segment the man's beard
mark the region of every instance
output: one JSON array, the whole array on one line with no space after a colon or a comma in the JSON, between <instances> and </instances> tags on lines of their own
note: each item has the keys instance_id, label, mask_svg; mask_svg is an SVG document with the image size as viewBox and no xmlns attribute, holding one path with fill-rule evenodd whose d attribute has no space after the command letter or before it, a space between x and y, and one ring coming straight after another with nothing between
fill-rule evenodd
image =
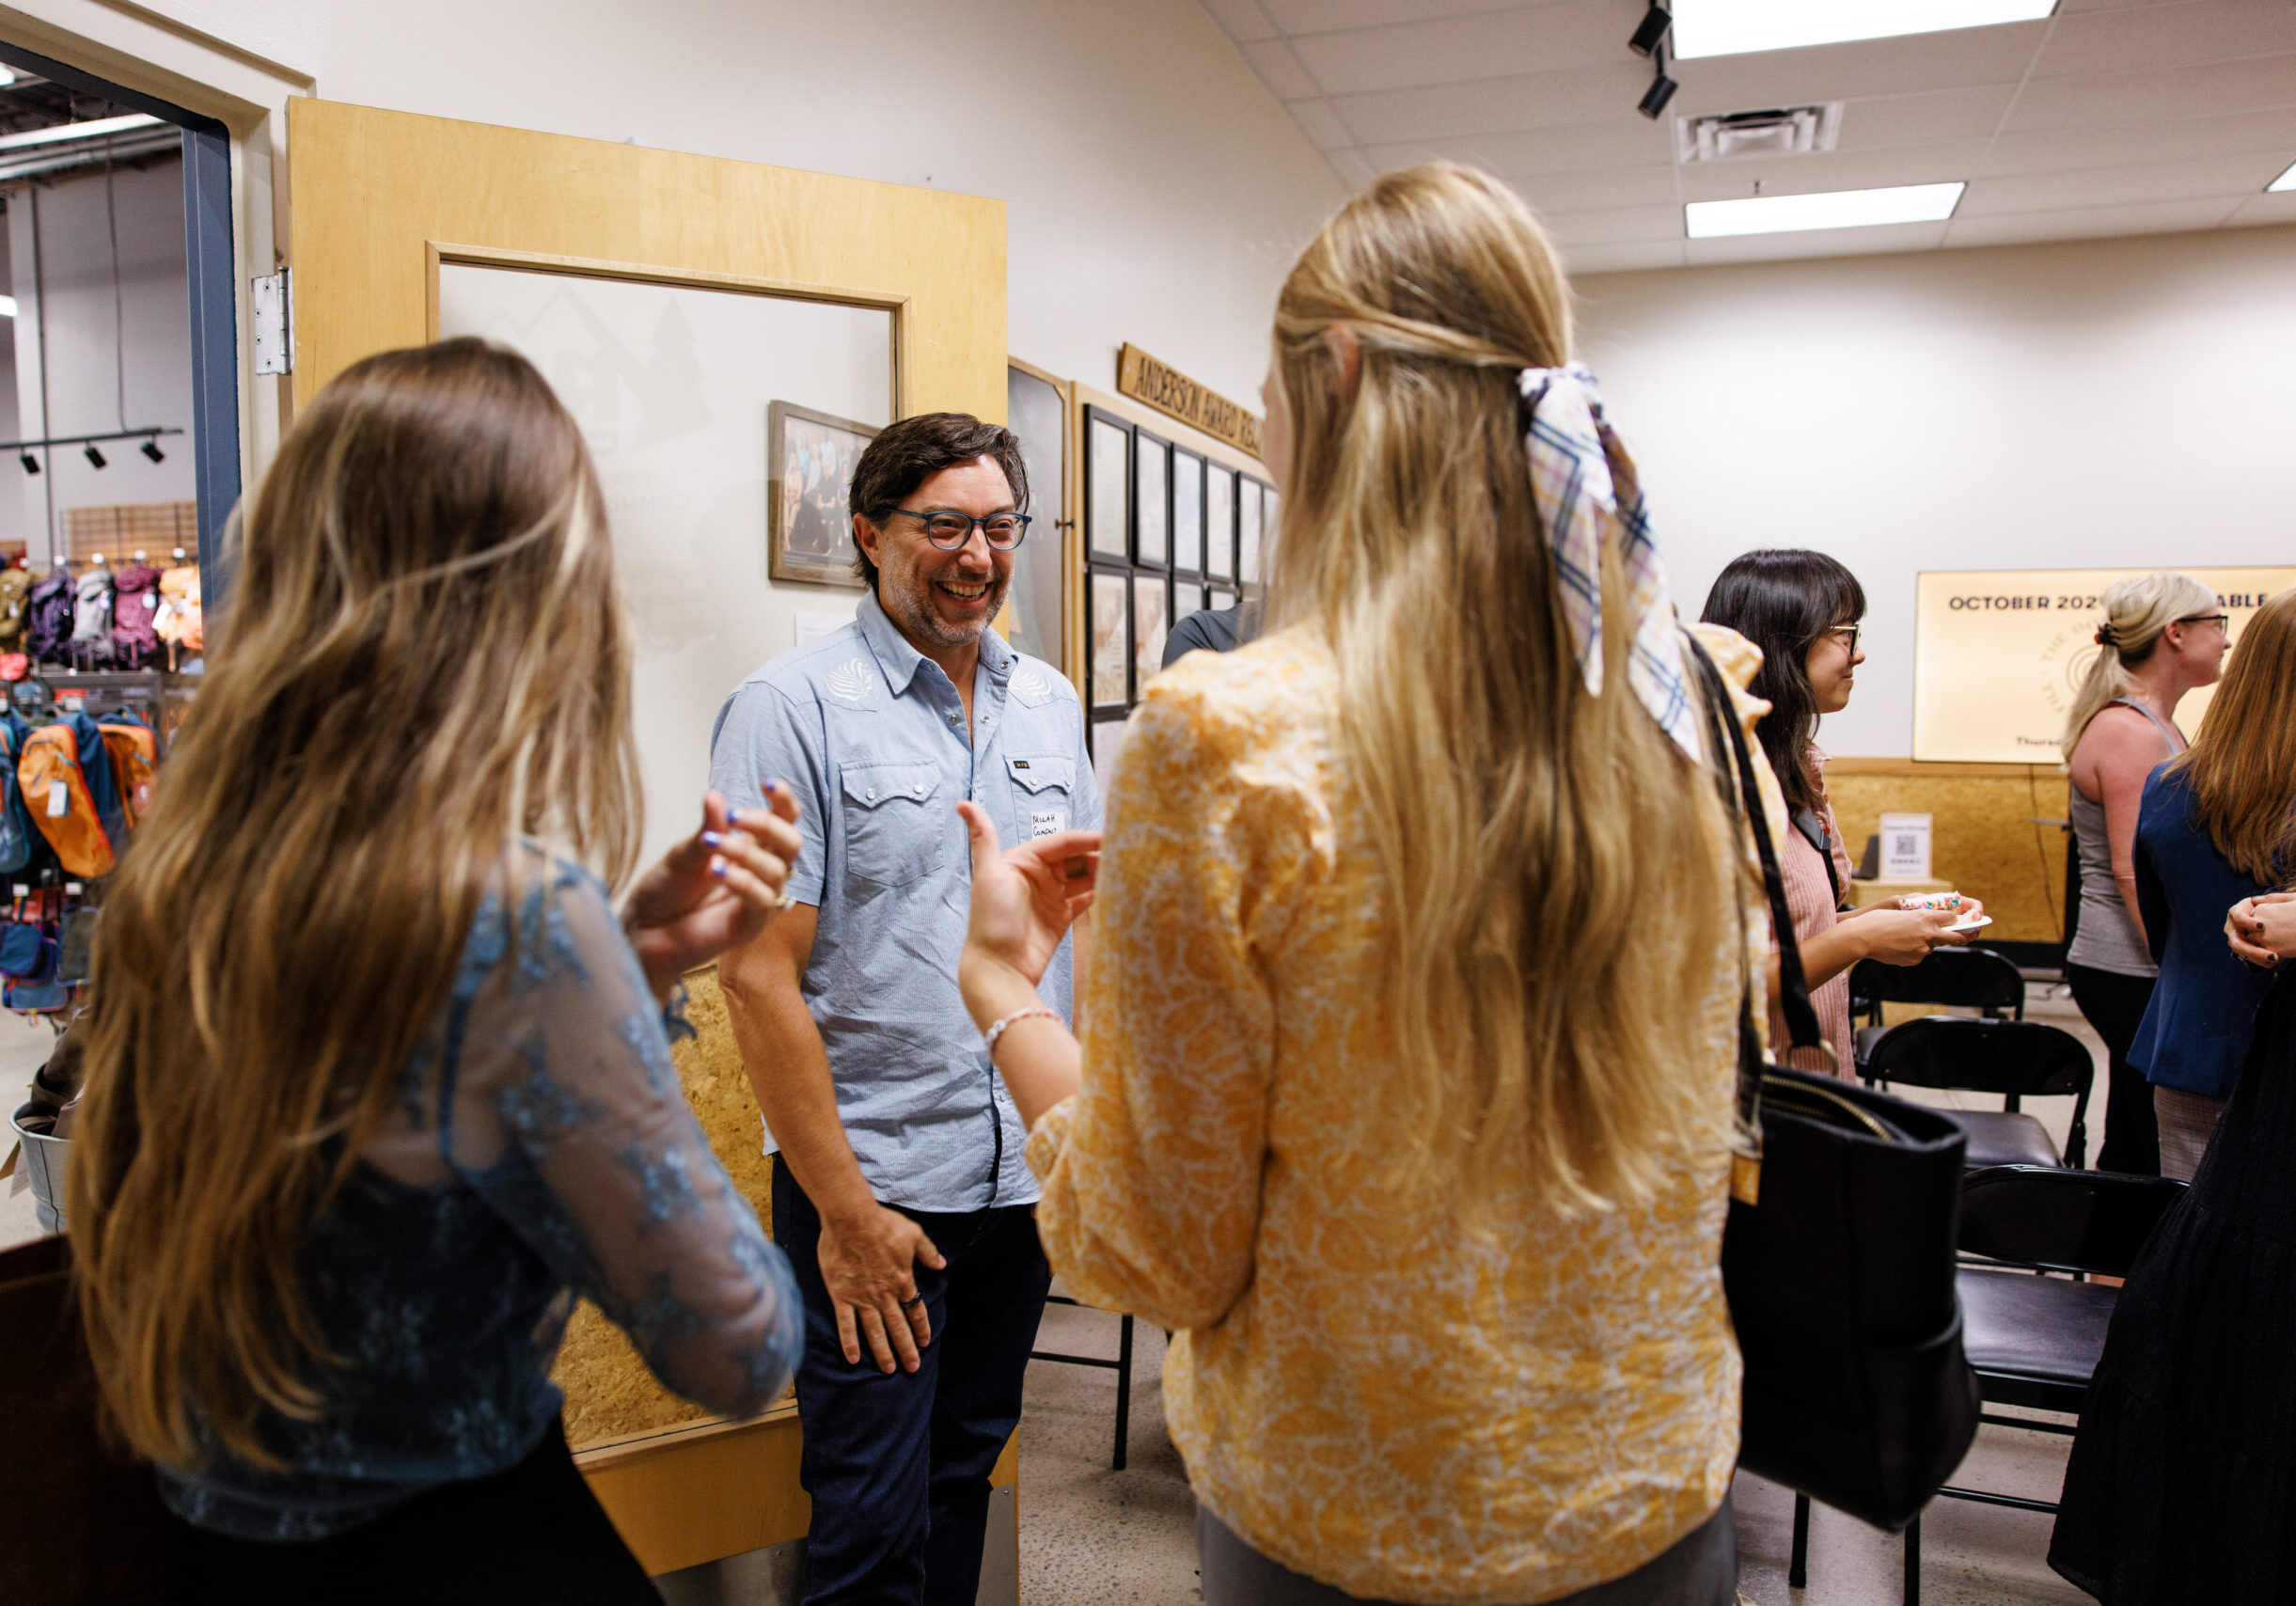
<instances>
[{"instance_id":1,"label":"man's beard","mask_svg":"<svg viewBox=\"0 0 2296 1606\"><path fill-rule=\"evenodd\" d=\"M896 621L919 640L939 650L956 650L974 644L996 618L1010 584L1010 575L999 575L993 570L983 582L987 586L986 604L978 625L953 626L940 616L934 604L935 579L919 571L913 572L907 588L896 595L904 615Z\"/></svg>"}]
</instances>

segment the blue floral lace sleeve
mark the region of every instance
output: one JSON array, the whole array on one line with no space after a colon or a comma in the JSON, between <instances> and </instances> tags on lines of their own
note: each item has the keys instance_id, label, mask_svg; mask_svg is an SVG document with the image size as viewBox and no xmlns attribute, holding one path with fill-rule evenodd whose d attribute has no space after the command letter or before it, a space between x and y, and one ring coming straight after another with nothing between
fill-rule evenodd
<instances>
[{"instance_id":1,"label":"blue floral lace sleeve","mask_svg":"<svg viewBox=\"0 0 2296 1606\"><path fill-rule=\"evenodd\" d=\"M721 1415L751 1415L768 1407L790 1380L802 1340L802 1308L787 1263L705 1141L671 1061L667 1030L682 1016L657 1007L601 884L580 870L552 861L511 899L490 899L474 925L448 1018L438 1073L438 1155L568 1285L591 1299L628 1335L659 1378L681 1394Z\"/></svg>"}]
</instances>

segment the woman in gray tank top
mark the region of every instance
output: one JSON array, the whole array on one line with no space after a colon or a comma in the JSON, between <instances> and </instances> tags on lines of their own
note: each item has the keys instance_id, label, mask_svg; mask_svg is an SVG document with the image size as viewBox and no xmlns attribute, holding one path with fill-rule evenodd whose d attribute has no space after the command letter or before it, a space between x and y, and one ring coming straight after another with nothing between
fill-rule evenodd
<instances>
[{"instance_id":1,"label":"woman in gray tank top","mask_svg":"<svg viewBox=\"0 0 2296 1606\"><path fill-rule=\"evenodd\" d=\"M2080 870L2076 935L2067 953L2066 972L2078 1006L2109 1048L2111 1074L2098 1170L2159 1174L2158 1136L2148 1084L2128 1056L2158 973L2137 907L2133 847L2144 785L2153 770L2186 747L2173 713L2186 691L2215 682L2227 639L2214 591L2187 575L2163 571L2113 585L2099 599L2107 617L2097 632L2098 652L2075 701L2061 747L2070 776L2070 810Z\"/></svg>"}]
</instances>

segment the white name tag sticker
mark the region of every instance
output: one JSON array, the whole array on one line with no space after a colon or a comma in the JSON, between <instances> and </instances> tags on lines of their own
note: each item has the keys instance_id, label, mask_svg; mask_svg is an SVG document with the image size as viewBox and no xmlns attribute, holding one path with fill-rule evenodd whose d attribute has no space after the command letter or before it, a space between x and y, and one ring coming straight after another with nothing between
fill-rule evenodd
<instances>
[{"instance_id":1,"label":"white name tag sticker","mask_svg":"<svg viewBox=\"0 0 2296 1606\"><path fill-rule=\"evenodd\" d=\"M1055 834L1066 828L1067 825L1065 811L1035 811L1030 815L1030 835L1031 840Z\"/></svg>"},{"instance_id":2,"label":"white name tag sticker","mask_svg":"<svg viewBox=\"0 0 2296 1606\"><path fill-rule=\"evenodd\" d=\"M69 787L66 781L59 779L51 783L46 807L46 815L50 818L61 818L69 813L70 803Z\"/></svg>"}]
</instances>

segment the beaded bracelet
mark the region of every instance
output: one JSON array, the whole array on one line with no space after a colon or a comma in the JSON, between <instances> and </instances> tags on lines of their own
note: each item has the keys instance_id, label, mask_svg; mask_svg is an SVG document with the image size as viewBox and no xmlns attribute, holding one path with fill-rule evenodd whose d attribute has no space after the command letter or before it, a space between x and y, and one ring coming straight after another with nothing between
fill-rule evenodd
<instances>
[{"instance_id":1,"label":"beaded bracelet","mask_svg":"<svg viewBox=\"0 0 2296 1606\"><path fill-rule=\"evenodd\" d=\"M998 1019L984 1031L984 1049L992 1059L996 1044L1009 1027L1018 1021L1032 1017L1059 1018L1056 1013L1048 1008L1039 1006L1015 1011Z\"/></svg>"}]
</instances>

